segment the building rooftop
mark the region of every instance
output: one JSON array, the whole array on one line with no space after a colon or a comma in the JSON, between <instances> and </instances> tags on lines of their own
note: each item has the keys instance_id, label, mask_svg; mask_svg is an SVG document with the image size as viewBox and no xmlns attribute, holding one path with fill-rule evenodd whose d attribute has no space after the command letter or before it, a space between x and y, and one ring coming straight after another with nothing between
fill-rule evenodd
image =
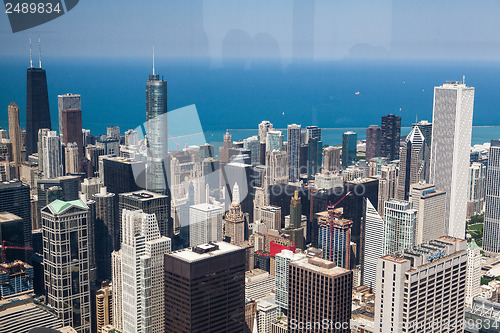
<instances>
[{"instance_id":1,"label":"building rooftop","mask_svg":"<svg viewBox=\"0 0 500 333\"><path fill-rule=\"evenodd\" d=\"M56 214L60 214L72 207L76 207L84 209L88 209L88 206L82 201L78 199L79 200L68 201L56 200L51 203L48 205L52 211L52 212Z\"/></svg>"},{"instance_id":2,"label":"building rooftop","mask_svg":"<svg viewBox=\"0 0 500 333\"><path fill-rule=\"evenodd\" d=\"M351 271L337 266L336 267L335 263L321 258L315 257L311 257L306 260L302 261L294 261L289 264L300 267L326 275L331 276L336 276L345 274Z\"/></svg>"},{"instance_id":3,"label":"building rooftop","mask_svg":"<svg viewBox=\"0 0 500 333\"><path fill-rule=\"evenodd\" d=\"M189 207L192 209L194 209L204 211L213 211L217 210L222 211L222 208L219 206L211 204L205 203L201 203L203 204L193 205Z\"/></svg>"},{"instance_id":4,"label":"building rooftop","mask_svg":"<svg viewBox=\"0 0 500 333\"><path fill-rule=\"evenodd\" d=\"M12 180L10 181L0 182L0 189L11 188L21 187L24 186L21 181L17 180Z\"/></svg>"},{"instance_id":5,"label":"building rooftop","mask_svg":"<svg viewBox=\"0 0 500 333\"><path fill-rule=\"evenodd\" d=\"M157 198L164 198L168 196L144 190L140 190L142 191L138 191L125 193L120 194L120 196L127 197L131 197L137 200L141 201L145 201Z\"/></svg>"},{"instance_id":6,"label":"building rooftop","mask_svg":"<svg viewBox=\"0 0 500 333\"><path fill-rule=\"evenodd\" d=\"M242 249L241 247L224 242L215 242L213 243L205 244L192 248L188 248L176 251L166 255L168 255L180 259L187 262L194 262L203 260L208 259L212 257L237 251Z\"/></svg>"},{"instance_id":7,"label":"building rooftop","mask_svg":"<svg viewBox=\"0 0 500 333\"><path fill-rule=\"evenodd\" d=\"M7 212L0 212L0 223L5 222L21 220L22 218L14 214Z\"/></svg>"}]
</instances>

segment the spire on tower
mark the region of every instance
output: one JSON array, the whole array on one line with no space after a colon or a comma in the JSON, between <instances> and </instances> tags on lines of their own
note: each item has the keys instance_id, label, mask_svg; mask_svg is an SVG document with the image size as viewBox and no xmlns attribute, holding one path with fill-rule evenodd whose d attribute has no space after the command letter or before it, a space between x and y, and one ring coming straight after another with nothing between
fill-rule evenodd
<instances>
[{"instance_id":1,"label":"spire on tower","mask_svg":"<svg viewBox=\"0 0 500 333\"><path fill-rule=\"evenodd\" d=\"M38 39L39 49L39 68L42 68L41 53L41 44L40 35Z\"/></svg>"},{"instance_id":2,"label":"spire on tower","mask_svg":"<svg viewBox=\"0 0 500 333\"><path fill-rule=\"evenodd\" d=\"M154 43L153 46L153 75L155 75L155 52Z\"/></svg>"},{"instance_id":3,"label":"spire on tower","mask_svg":"<svg viewBox=\"0 0 500 333\"><path fill-rule=\"evenodd\" d=\"M31 38L29 38L30 52L30 68L33 68L32 59L32 49Z\"/></svg>"}]
</instances>

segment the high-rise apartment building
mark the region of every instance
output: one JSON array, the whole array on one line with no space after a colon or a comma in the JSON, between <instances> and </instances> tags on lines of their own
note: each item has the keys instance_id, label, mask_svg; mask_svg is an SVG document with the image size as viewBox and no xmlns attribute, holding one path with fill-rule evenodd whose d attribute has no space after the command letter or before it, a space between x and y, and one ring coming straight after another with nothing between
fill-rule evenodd
<instances>
[{"instance_id":1,"label":"high-rise apartment building","mask_svg":"<svg viewBox=\"0 0 500 333\"><path fill-rule=\"evenodd\" d=\"M100 176L104 184L110 192L117 194L137 191L145 187L145 164L143 161L139 161L118 157L109 157L101 156L102 165L102 169L100 169Z\"/></svg>"},{"instance_id":2,"label":"high-rise apartment building","mask_svg":"<svg viewBox=\"0 0 500 333\"><path fill-rule=\"evenodd\" d=\"M282 131L274 130L270 130L272 131L267 132L266 141L266 151L282 151L283 149L283 133Z\"/></svg>"},{"instance_id":3,"label":"high-rise apartment building","mask_svg":"<svg viewBox=\"0 0 500 333\"><path fill-rule=\"evenodd\" d=\"M26 109L26 146L27 156L37 152L38 142L38 131L43 128L51 129L51 120L49 106L48 93L47 86L46 71L41 68L41 60L38 68L31 66L27 71Z\"/></svg>"},{"instance_id":4,"label":"high-rise apartment building","mask_svg":"<svg viewBox=\"0 0 500 333\"><path fill-rule=\"evenodd\" d=\"M450 82L434 88L434 99L432 133L430 178L429 182L447 193L446 210L445 214L447 227L447 234L459 238L465 238L466 210L471 138L474 97L474 88L458 82Z\"/></svg>"},{"instance_id":5,"label":"high-rise apartment building","mask_svg":"<svg viewBox=\"0 0 500 333\"><path fill-rule=\"evenodd\" d=\"M393 198L395 198L396 194L397 174L397 167L392 164L387 165L383 165L381 168L381 174L379 179L378 192L378 212L383 218L385 207L384 209L385 202Z\"/></svg>"},{"instance_id":6,"label":"high-rise apartment building","mask_svg":"<svg viewBox=\"0 0 500 333\"><path fill-rule=\"evenodd\" d=\"M63 176L62 146L61 145L60 138L55 131L50 131L46 129L41 129L39 135L39 147L42 149L39 149L39 167L41 164L44 178L48 178L49 179Z\"/></svg>"},{"instance_id":7,"label":"high-rise apartment building","mask_svg":"<svg viewBox=\"0 0 500 333\"><path fill-rule=\"evenodd\" d=\"M323 257L324 259L332 261L338 266L343 268L350 269L351 232L353 221L334 216L334 211L329 209L327 219L318 219L318 246L322 249Z\"/></svg>"},{"instance_id":8,"label":"high-rise apartment building","mask_svg":"<svg viewBox=\"0 0 500 333\"><path fill-rule=\"evenodd\" d=\"M385 202L384 225L384 254L391 254L411 247L415 245L415 235L417 215L417 211L412 208L411 202L395 199L391 199Z\"/></svg>"},{"instance_id":9,"label":"high-rise apartment building","mask_svg":"<svg viewBox=\"0 0 500 333\"><path fill-rule=\"evenodd\" d=\"M19 169L21 165L21 147L22 149L21 140L21 131L19 117L19 108L13 100L8 107L9 131L9 137L11 141L12 145L12 154L15 170L16 178L20 180L20 171Z\"/></svg>"},{"instance_id":10,"label":"high-rise apartment building","mask_svg":"<svg viewBox=\"0 0 500 333\"><path fill-rule=\"evenodd\" d=\"M206 204L191 205L189 215L189 243L191 247L214 241L222 241L223 235L222 208L212 204Z\"/></svg>"},{"instance_id":11,"label":"high-rise apartment building","mask_svg":"<svg viewBox=\"0 0 500 333\"><path fill-rule=\"evenodd\" d=\"M165 301L170 305L164 308L165 314L165 332L228 332L241 333L245 332L245 249L225 242L215 242L173 252L165 256Z\"/></svg>"},{"instance_id":12,"label":"high-rise apartment building","mask_svg":"<svg viewBox=\"0 0 500 333\"><path fill-rule=\"evenodd\" d=\"M370 162L370 159L381 156L381 139L382 131L379 125L370 125L366 131L366 160Z\"/></svg>"},{"instance_id":13,"label":"high-rise apartment building","mask_svg":"<svg viewBox=\"0 0 500 333\"><path fill-rule=\"evenodd\" d=\"M362 260L362 285L375 288L376 282L377 264L378 258L384 255L384 220L377 211L369 199L365 198L365 215L364 238L364 242Z\"/></svg>"},{"instance_id":14,"label":"high-rise apartment building","mask_svg":"<svg viewBox=\"0 0 500 333\"><path fill-rule=\"evenodd\" d=\"M270 131L273 131L273 124L270 122L266 120L263 120L258 126L258 131L259 129L258 136L260 143L264 143L268 142L266 140L267 136Z\"/></svg>"},{"instance_id":15,"label":"high-rise apartment building","mask_svg":"<svg viewBox=\"0 0 500 333\"><path fill-rule=\"evenodd\" d=\"M80 162L79 153L79 147L74 143L68 143L64 149L65 171L66 174L74 174L78 173L80 168L79 167Z\"/></svg>"},{"instance_id":16,"label":"high-rise apartment building","mask_svg":"<svg viewBox=\"0 0 500 333\"><path fill-rule=\"evenodd\" d=\"M99 280L110 280L112 276L111 271L111 253L119 249L120 247L120 230L117 205L116 194L107 192L107 187L102 187L99 193L96 193L92 198L96 204L95 234L99 236L95 245L97 276Z\"/></svg>"},{"instance_id":17,"label":"high-rise apartment building","mask_svg":"<svg viewBox=\"0 0 500 333\"><path fill-rule=\"evenodd\" d=\"M486 180L486 171L487 169L485 163L476 162L471 163L469 170L470 172L469 178L468 195L468 216L473 215L481 215L484 211L485 196Z\"/></svg>"},{"instance_id":18,"label":"high-rise apartment building","mask_svg":"<svg viewBox=\"0 0 500 333\"><path fill-rule=\"evenodd\" d=\"M107 135L105 136L117 139L120 139L120 127L118 126L110 126L108 127L107 128Z\"/></svg>"},{"instance_id":19,"label":"high-rise apartment building","mask_svg":"<svg viewBox=\"0 0 500 333\"><path fill-rule=\"evenodd\" d=\"M401 200L408 200L410 193L412 184L424 183L428 178L428 166L430 154L427 144L423 135L420 131L419 127L415 126L407 137L402 146L399 167L397 194L397 198Z\"/></svg>"},{"instance_id":20,"label":"high-rise apartment building","mask_svg":"<svg viewBox=\"0 0 500 333\"><path fill-rule=\"evenodd\" d=\"M493 139L491 143L488 162L486 181L485 210L483 234L483 250L500 254L500 139Z\"/></svg>"},{"instance_id":21,"label":"high-rise apartment building","mask_svg":"<svg viewBox=\"0 0 500 333\"><path fill-rule=\"evenodd\" d=\"M43 257L45 289L47 296L48 303L55 311L65 326L71 326L80 333L90 332L91 323L90 296L90 248L90 233L89 208L82 200L66 201L56 200L44 207L41 212L43 240Z\"/></svg>"},{"instance_id":22,"label":"high-rise apartment building","mask_svg":"<svg viewBox=\"0 0 500 333\"><path fill-rule=\"evenodd\" d=\"M83 158L84 154L84 150L82 130L82 113L81 109L64 109L61 113L62 119L61 124L62 122L62 142L66 145L71 143L75 143L78 147L79 157Z\"/></svg>"},{"instance_id":23,"label":"high-rise apartment building","mask_svg":"<svg viewBox=\"0 0 500 333\"><path fill-rule=\"evenodd\" d=\"M107 325L113 325L113 320L112 297L113 297L112 288L108 281L102 283L101 288L96 293L96 317L97 321L96 325L97 329L97 332L101 332L101 328Z\"/></svg>"},{"instance_id":24,"label":"high-rise apartment building","mask_svg":"<svg viewBox=\"0 0 500 333\"><path fill-rule=\"evenodd\" d=\"M323 165L322 163L323 172L336 172L340 171L340 167L341 155L342 148L338 147L330 146L323 149Z\"/></svg>"},{"instance_id":25,"label":"high-rise apartment building","mask_svg":"<svg viewBox=\"0 0 500 333\"><path fill-rule=\"evenodd\" d=\"M59 131L60 135L64 135L63 124L63 110L72 109L80 109L81 111L81 97L79 94L67 93L68 94L58 95L58 113L59 127ZM81 123L81 119L80 117L80 121Z\"/></svg>"},{"instance_id":26,"label":"high-rise apartment building","mask_svg":"<svg viewBox=\"0 0 500 333\"><path fill-rule=\"evenodd\" d=\"M253 136L243 140L243 148L250 151L251 153L251 163L254 167L255 166L260 164L260 141L258 136Z\"/></svg>"},{"instance_id":27,"label":"high-rise apartment building","mask_svg":"<svg viewBox=\"0 0 500 333\"><path fill-rule=\"evenodd\" d=\"M279 253L275 255L275 301L278 308L278 314L286 314L288 309L288 294L289 272L289 266L290 262L301 260L303 261L306 260L306 255L301 253L295 253L289 250L283 250Z\"/></svg>"},{"instance_id":28,"label":"high-rise apartment building","mask_svg":"<svg viewBox=\"0 0 500 333\"><path fill-rule=\"evenodd\" d=\"M27 247L31 247L31 238L32 234L31 215L30 188L28 185L24 185L20 180L14 180L13 181L0 183L0 212L7 212L14 214L22 219L23 229L23 237L22 244Z\"/></svg>"},{"instance_id":29,"label":"high-rise apartment building","mask_svg":"<svg viewBox=\"0 0 500 333\"><path fill-rule=\"evenodd\" d=\"M342 150L342 168L345 169L349 166L355 163L357 155L357 133L350 131L343 133Z\"/></svg>"},{"instance_id":30,"label":"high-rise apartment building","mask_svg":"<svg viewBox=\"0 0 500 333\"><path fill-rule=\"evenodd\" d=\"M170 201L168 196L145 191L137 191L139 192L121 193L119 196L119 211L118 213L121 219L123 209L132 210L141 210L148 214L155 214L160 231L162 236L167 236L171 235L172 229L172 225L170 217ZM120 228L123 228L123 222L120 220ZM124 238L120 238L122 242Z\"/></svg>"},{"instance_id":31,"label":"high-rise apartment building","mask_svg":"<svg viewBox=\"0 0 500 333\"><path fill-rule=\"evenodd\" d=\"M328 327L316 326L311 327L314 332L350 332L351 305L352 299L352 271L335 266L333 262L312 256L305 261L300 261L289 262L288 314L288 333L303 332L305 325L319 325L326 322Z\"/></svg>"},{"instance_id":32,"label":"high-rise apartment building","mask_svg":"<svg viewBox=\"0 0 500 333\"><path fill-rule=\"evenodd\" d=\"M463 325L465 302L466 270L467 262L466 241L448 236L442 236L430 242L409 248L404 251L384 256L379 259L377 269L375 308L375 332L415 333L426 332L464 332Z\"/></svg>"},{"instance_id":33,"label":"high-rise apartment building","mask_svg":"<svg viewBox=\"0 0 500 333\"><path fill-rule=\"evenodd\" d=\"M153 66L153 74L149 76L146 86L146 129L148 146L147 155L147 159L146 188L150 191L161 194L168 194L168 180L167 178L170 174L170 161L168 155L167 95L167 81L161 80L158 74L155 73Z\"/></svg>"},{"instance_id":34,"label":"high-rise apartment building","mask_svg":"<svg viewBox=\"0 0 500 333\"><path fill-rule=\"evenodd\" d=\"M121 247L121 260L114 260L113 263L121 262L121 276L117 285L121 285L121 290L116 288L113 280L114 294L120 294L123 332L154 332L158 333L165 332L165 323L164 310L170 307L165 306L164 278L163 274L164 264L164 255L171 251L171 239L161 235L155 214L147 214L140 210L130 211L125 209L122 213L122 227L123 231Z\"/></svg>"},{"instance_id":35,"label":"high-rise apartment building","mask_svg":"<svg viewBox=\"0 0 500 333\"><path fill-rule=\"evenodd\" d=\"M111 256L112 264L112 287L114 292L112 298L112 310L113 326L120 330L123 330L123 292L122 261L122 250L113 251Z\"/></svg>"},{"instance_id":36,"label":"high-rise apartment building","mask_svg":"<svg viewBox=\"0 0 500 333\"><path fill-rule=\"evenodd\" d=\"M289 182L295 182L299 180L300 172L299 167L300 155L301 133L301 126L296 124L292 124L287 126L287 148L288 168Z\"/></svg>"},{"instance_id":37,"label":"high-rise apartment building","mask_svg":"<svg viewBox=\"0 0 500 333\"><path fill-rule=\"evenodd\" d=\"M390 114L382 117L381 130L382 128L381 139L381 156L386 158L390 161L394 160L399 159L400 145L401 121L401 117Z\"/></svg>"},{"instance_id":38,"label":"high-rise apartment building","mask_svg":"<svg viewBox=\"0 0 500 333\"><path fill-rule=\"evenodd\" d=\"M435 185L425 184L417 184L412 187L410 200L413 209L417 210L417 218L415 228L415 245L417 245L435 239L437 235L445 235L445 213L446 193L442 191L436 190Z\"/></svg>"},{"instance_id":39,"label":"high-rise apartment building","mask_svg":"<svg viewBox=\"0 0 500 333\"><path fill-rule=\"evenodd\" d=\"M289 167L288 162L287 152L283 151L267 151L266 154L266 167L265 184L267 187L273 185L280 184L284 184L288 183L288 174L289 176L288 167Z\"/></svg>"}]
</instances>

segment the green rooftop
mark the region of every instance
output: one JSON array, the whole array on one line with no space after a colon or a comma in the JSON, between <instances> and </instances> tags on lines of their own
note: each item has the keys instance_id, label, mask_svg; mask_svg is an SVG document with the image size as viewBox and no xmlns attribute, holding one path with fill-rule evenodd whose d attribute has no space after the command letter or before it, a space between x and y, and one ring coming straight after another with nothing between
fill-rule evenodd
<instances>
[{"instance_id":1,"label":"green rooftop","mask_svg":"<svg viewBox=\"0 0 500 333\"><path fill-rule=\"evenodd\" d=\"M56 200L49 204L49 205L53 211L57 214L59 214L69 208L73 206L74 206L85 209L89 208L80 200L66 201L64 201L60 200Z\"/></svg>"},{"instance_id":2,"label":"green rooftop","mask_svg":"<svg viewBox=\"0 0 500 333\"><path fill-rule=\"evenodd\" d=\"M468 245L468 250L474 250L479 248L479 247L473 238L472 240Z\"/></svg>"}]
</instances>

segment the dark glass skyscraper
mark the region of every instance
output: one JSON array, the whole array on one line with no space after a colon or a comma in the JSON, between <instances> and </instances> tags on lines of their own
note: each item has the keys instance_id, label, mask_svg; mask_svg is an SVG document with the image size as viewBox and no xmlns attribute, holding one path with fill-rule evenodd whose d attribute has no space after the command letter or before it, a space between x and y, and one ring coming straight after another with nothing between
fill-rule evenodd
<instances>
[{"instance_id":1,"label":"dark glass skyscraper","mask_svg":"<svg viewBox=\"0 0 500 333\"><path fill-rule=\"evenodd\" d=\"M51 129L51 123L46 76L45 70L41 68L30 67L27 71L26 109L26 124L27 130L26 145L27 155L37 152L38 134L39 129L44 128Z\"/></svg>"},{"instance_id":2,"label":"dark glass skyscraper","mask_svg":"<svg viewBox=\"0 0 500 333\"><path fill-rule=\"evenodd\" d=\"M399 159L400 142L401 122L401 117L390 114L382 117L382 135L381 156L393 160Z\"/></svg>"},{"instance_id":3,"label":"dark glass skyscraper","mask_svg":"<svg viewBox=\"0 0 500 333\"><path fill-rule=\"evenodd\" d=\"M147 150L147 163L146 186L149 191L162 194L168 193L167 175L169 175L168 142L167 105L167 81L160 80L159 75L154 73L153 68L153 74L149 75L149 79L146 85L146 114Z\"/></svg>"},{"instance_id":4,"label":"dark glass skyscraper","mask_svg":"<svg viewBox=\"0 0 500 333\"><path fill-rule=\"evenodd\" d=\"M342 152L342 168L345 169L350 165L354 164L356 162L357 152L357 133L350 131L343 133Z\"/></svg>"}]
</instances>

